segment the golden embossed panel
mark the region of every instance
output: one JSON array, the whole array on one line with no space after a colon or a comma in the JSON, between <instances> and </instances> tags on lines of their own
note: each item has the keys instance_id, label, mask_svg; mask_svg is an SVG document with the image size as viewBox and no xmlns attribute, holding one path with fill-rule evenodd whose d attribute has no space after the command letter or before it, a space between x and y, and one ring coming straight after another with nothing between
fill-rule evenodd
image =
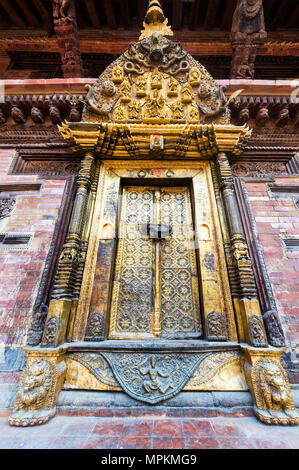
<instances>
[{"instance_id":1,"label":"golden embossed panel","mask_svg":"<svg viewBox=\"0 0 299 470\"><path fill-rule=\"evenodd\" d=\"M170 225L171 231L170 236L166 239L161 241L161 302L162 324L162 337L173 336L200 336L202 332L201 328L199 310L199 292L197 270L194 245L194 236L190 196L190 192L188 188L161 188L161 224Z\"/></svg>"},{"instance_id":2,"label":"golden embossed panel","mask_svg":"<svg viewBox=\"0 0 299 470\"><path fill-rule=\"evenodd\" d=\"M152 240L145 236L142 230L143 225L152 221L154 208L154 191L150 188L128 187L123 190L121 209L121 213L119 233L119 241L116 258L115 274L113 283L110 338L130 338L143 337L151 335L150 331L151 317L153 306L153 276L154 248Z\"/></svg>"},{"instance_id":3,"label":"golden embossed panel","mask_svg":"<svg viewBox=\"0 0 299 470\"><path fill-rule=\"evenodd\" d=\"M110 338L145 338L149 336L175 338L199 337L202 333L199 302L199 287L195 254L193 225L190 192L187 187L172 188L144 187L124 187L120 213L119 242L117 252L112 297ZM147 224L166 228L165 238L158 238L148 231ZM169 226L170 232L166 232Z\"/></svg>"}]
</instances>

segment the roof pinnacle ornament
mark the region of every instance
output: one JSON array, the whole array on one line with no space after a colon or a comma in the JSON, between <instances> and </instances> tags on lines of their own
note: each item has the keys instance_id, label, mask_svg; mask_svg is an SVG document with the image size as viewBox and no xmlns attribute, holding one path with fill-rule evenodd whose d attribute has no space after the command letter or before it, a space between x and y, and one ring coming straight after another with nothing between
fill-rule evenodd
<instances>
[{"instance_id":1,"label":"roof pinnacle ornament","mask_svg":"<svg viewBox=\"0 0 299 470\"><path fill-rule=\"evenodd\" d=\"M139 40L149 37L155 33L155 32L160 34L164 36L173 36L173 32L171 28L168 24L168 20L169 19L165 18L163 10L159 1L157 0L150 0L149 4L143 25L144 29L142 30L140 35Z\"/></svg>"}]
</instances>

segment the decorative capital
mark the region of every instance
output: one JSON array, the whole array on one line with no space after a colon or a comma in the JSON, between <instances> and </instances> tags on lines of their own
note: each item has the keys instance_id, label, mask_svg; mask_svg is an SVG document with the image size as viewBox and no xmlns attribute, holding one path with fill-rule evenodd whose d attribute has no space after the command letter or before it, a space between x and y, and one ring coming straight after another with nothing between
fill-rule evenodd
<instances>
[{"instance_id":1,"label":"decorative capital","mask_svg":"<svg viewBox=\"0 0 299 470\"><path fill-rule=\"evenodd\" d=\"M140 35L139 40L149 37L155 33L160 34L164 36L173 36L173 32L170 26L168 26L168 20L165 16L163 10L159 1L157 0L150 0L149 4L143 24L144 29L142 30Z\"/></svg>"}]
</instances>

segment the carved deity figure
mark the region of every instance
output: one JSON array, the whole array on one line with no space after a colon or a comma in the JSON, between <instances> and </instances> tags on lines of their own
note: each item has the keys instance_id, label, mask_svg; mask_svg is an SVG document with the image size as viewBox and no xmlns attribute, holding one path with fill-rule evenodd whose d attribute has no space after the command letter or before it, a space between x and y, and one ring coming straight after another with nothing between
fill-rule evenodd
<instances>
[{"instance_id":1,"label":"carved deity figure","mask_svg":"<svg viewBox=\"0 0 299 470\"><path fill-rule=\"evenodd\" d=\"M73 45L69 42L65 44L64 62L67 66L71 67L75 66L77 61L75 55L73 51Z\"/></svg>"},{"instance_id":2,"label":"carved deity figure","mask_svg":"<svg viewBox=\"0 0 299 470\"><path fill-rule=\"evenodd\" d=\"M185 116L184 109L184 108L180 100L177 100L170 106L172 111L172 119L175 120L183 120Z\"/></svg>"},{"instance_id":3,"label":"carved deity figure","mask_svg":"<svg viewBox=\"0 0 299 470\"><path fill-rule=\"evenodd\" d=\"M191 106L188 112L188 121L191 123L198 123L199 121L199 112L197 107L195 106Z\"/></svg>"},{"instance_id":4,"label":"carved deity figure","mask_svg":"<svg viewBox=\"0 0 299 470\"><path fill-rule=\"evenodd\" d=\"M139 369L141 374L145 376L145 375L149 375L149 379L144 381L143 386L145 390L149 393L154 392L158 390L163 394L165 394L169 388L173 388L173 386L167 384L163 385L159 378L167 378L170 376L167 374L165 374L161 371L159 369L157 365L157 359L152 356L150 363L147 367L143 367Z\"/></svg>"},{"instance_id":5,"label":"carved deity figure","mask_svg":"<svg viewBox=\"0 0 299 470\"><path fill-rule=\"evenodd\" d=\"M155 118L164 119L165 117L165 103L164 98L160 95L159 90L157 90L157 89L153 91L152 95L146 98L145 105L146 108L145 113L145 117L151 118Z\"/></svg>"},{"instance_id":6,"label":"carved deity figure","mask_svg":"<svg viewBox=\"0 0 299 470\"><path fill-rule=\"evenodd\" d=\"M154 88L161 89L162 87L162 83L163 77L162 75L156 67L153 72L151 74L151 79L150 77L151 84L151 88L156 89Z\"/></svg>"},{"instance_id":7,"label":"carved deity figure","mask_svg":"<svg viewBox=\"0 0 299 470\"><path fill-rule=\"evenodd\" d=\"M141 76L136 79L135 84L136 95L139 96L145 96L146 94L147 82L145 77L143 76Z\"/></svg>"},{"instance_id":8,"label":"carved deity figure","mask_svg":"<svg viewBox=\"0 0 299 470\"><path fill-rule=\"evenodd\" d=\"M215 311L211 311L207 316L207 325L208 333L209 337L218 338L225 336L224 325L224 319L222 315Z\"/></svg>"},{"instance_id":9,"label":"carved deity figure","mask_svg":"<svg viewBox=\"0 0 299 470\"><path fill-rule=\"evenodd\" d=\"M182 86L181 91L181 96L182 102L186 103L191 102L192 102L192 89L189 83L186 83Z\"/></svg>"},{"instance_id":10,"label":"carved deity figure","mask_svg":"<svg viewBox=\"0 0 299 470\"><path fill-rule=\"evenodd\" d=\"M140 120L141 118L141 107L140 103L137 99L133 99L128 105L128 109L129 111L128 116L130 120Z\"/></svg>"},{"instance_id":11,"label":"carved deity figure","mask_svg":"<svg viewBox=\"0 0 299 470\"><path fill-rule=\"evenodd\" d=\"M178 94L179 82L172 77L171 76L167 83L167 95L170 96L177 96Z\"/></svg>"},{"instance_id":12,"label":"carved deity figure","mask_svg":"<svg viewBox=\"0 0 299 470\"><path fill-rule=\"evenodd\" d=\"M74 4L73 0L54 0L52 1L53 7L53 11L54 23L57 24L61 24L69 22L72 22L75 16Z\"/></svg>"},{"instance_id":13,"label":"carved deity figure","mask_svg":"<svg viewBox=\"0 0 299 470\"><path fill-rule=\"evenodd\" d=\"M265 32L264 14L263 9L262 0L239 0L235 11L233 16L232 29L232 33L244 33L248 34L261 32Z\"/></svg>"},{"instance_id":14,"label":"carved deity figure","mask_svg":"<svg viewBox=\"0 0 299 470\"><path fill-rule=\"evenodd\" d=\"M200 70L196 67L192 67L189 72L189 83L193 86L198 86L200 83L201 78L201 74Z\"/></svg>"},{"instance_id":15,"label":"carved deity figure","mask_svg":"<svg viewBox=\"0 0 299 470\"><path fill-rule=\"evenodd\" d=\"M116 122L121 122L125 121L127 117L126 112L126 111L123 107L119 106L117 107L115 107L113 113L113 117Z\"/></svg>"},{"instance_id":16,"label":"carved deity figure","mask_svg":"<svg viewBox=\"0 0 299 470\"><path fill-rule=\"evenodd\" d=\"M122 68L118 65L114 67L112 71L112 81L115 83L122 83L122 82L124 79L124 72Z\"/></svg>"},{"instance_id":17,"label":"carved deity figure","mask_svg":"<svg viewBox=\"0 0 299 470\"><path fill-rule=\"evenodd\" d=\"M254 64L257 51L259 46L263 44L267 36L265 31L264 16L262 0L239 0L236 9L234 13L231 32L231 41L233 49L233 56L231 70L231 78L254 78Z\"/></svg>"},{"instance_id":18,"label":"carved deity figure","mask_svg":"<svg viewBox=\"0 0 299 470\"><path fill-rule=\"evenodd\" d=\"M54 316L53 316L48 319L46 324L44 333L43 342L45 344L52 343L55 341L58 330L59 322L58 323L58 318Z\"/></svg>"},{"instance_id":19,"label":"carved deity figure","mask_svg":"<svg viewBox=\"0 0 299 470\"><path fill-rule=\"evenodd\" d=\"M120 98L121 101L124 102L129 102L131 99L132 88L131 85L127 79L123 81L119 88Z\"/></svg>"}]
</instances>

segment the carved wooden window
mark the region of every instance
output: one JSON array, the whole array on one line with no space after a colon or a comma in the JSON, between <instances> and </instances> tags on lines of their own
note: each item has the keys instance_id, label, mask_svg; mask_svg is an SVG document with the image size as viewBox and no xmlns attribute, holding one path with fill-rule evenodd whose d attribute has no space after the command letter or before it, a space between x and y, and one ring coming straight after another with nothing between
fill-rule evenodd
<instances>
[{"instance_id":1,"label":"carved wooden window","mask_svg":"<svg viewBox=\"0 0 299 470\"><path fill-rule=\"evenodd\" d=\"M32 237L32 234L8 233L1 233L0 236L0 248L11 249L27 249L29 245L30 241Z\"/></svg>"},{"instance_id":2,"label":"carved wooden window","mask_svg":"<svg viewBox=\"0 0 299 470\"><path fill-rule=\"evenodd\" d=\"M299 250L299 236L290 236L286 237L282 237L282 239L284 246L286 252L298 252Z\"/></svg>"}]
</instances>

